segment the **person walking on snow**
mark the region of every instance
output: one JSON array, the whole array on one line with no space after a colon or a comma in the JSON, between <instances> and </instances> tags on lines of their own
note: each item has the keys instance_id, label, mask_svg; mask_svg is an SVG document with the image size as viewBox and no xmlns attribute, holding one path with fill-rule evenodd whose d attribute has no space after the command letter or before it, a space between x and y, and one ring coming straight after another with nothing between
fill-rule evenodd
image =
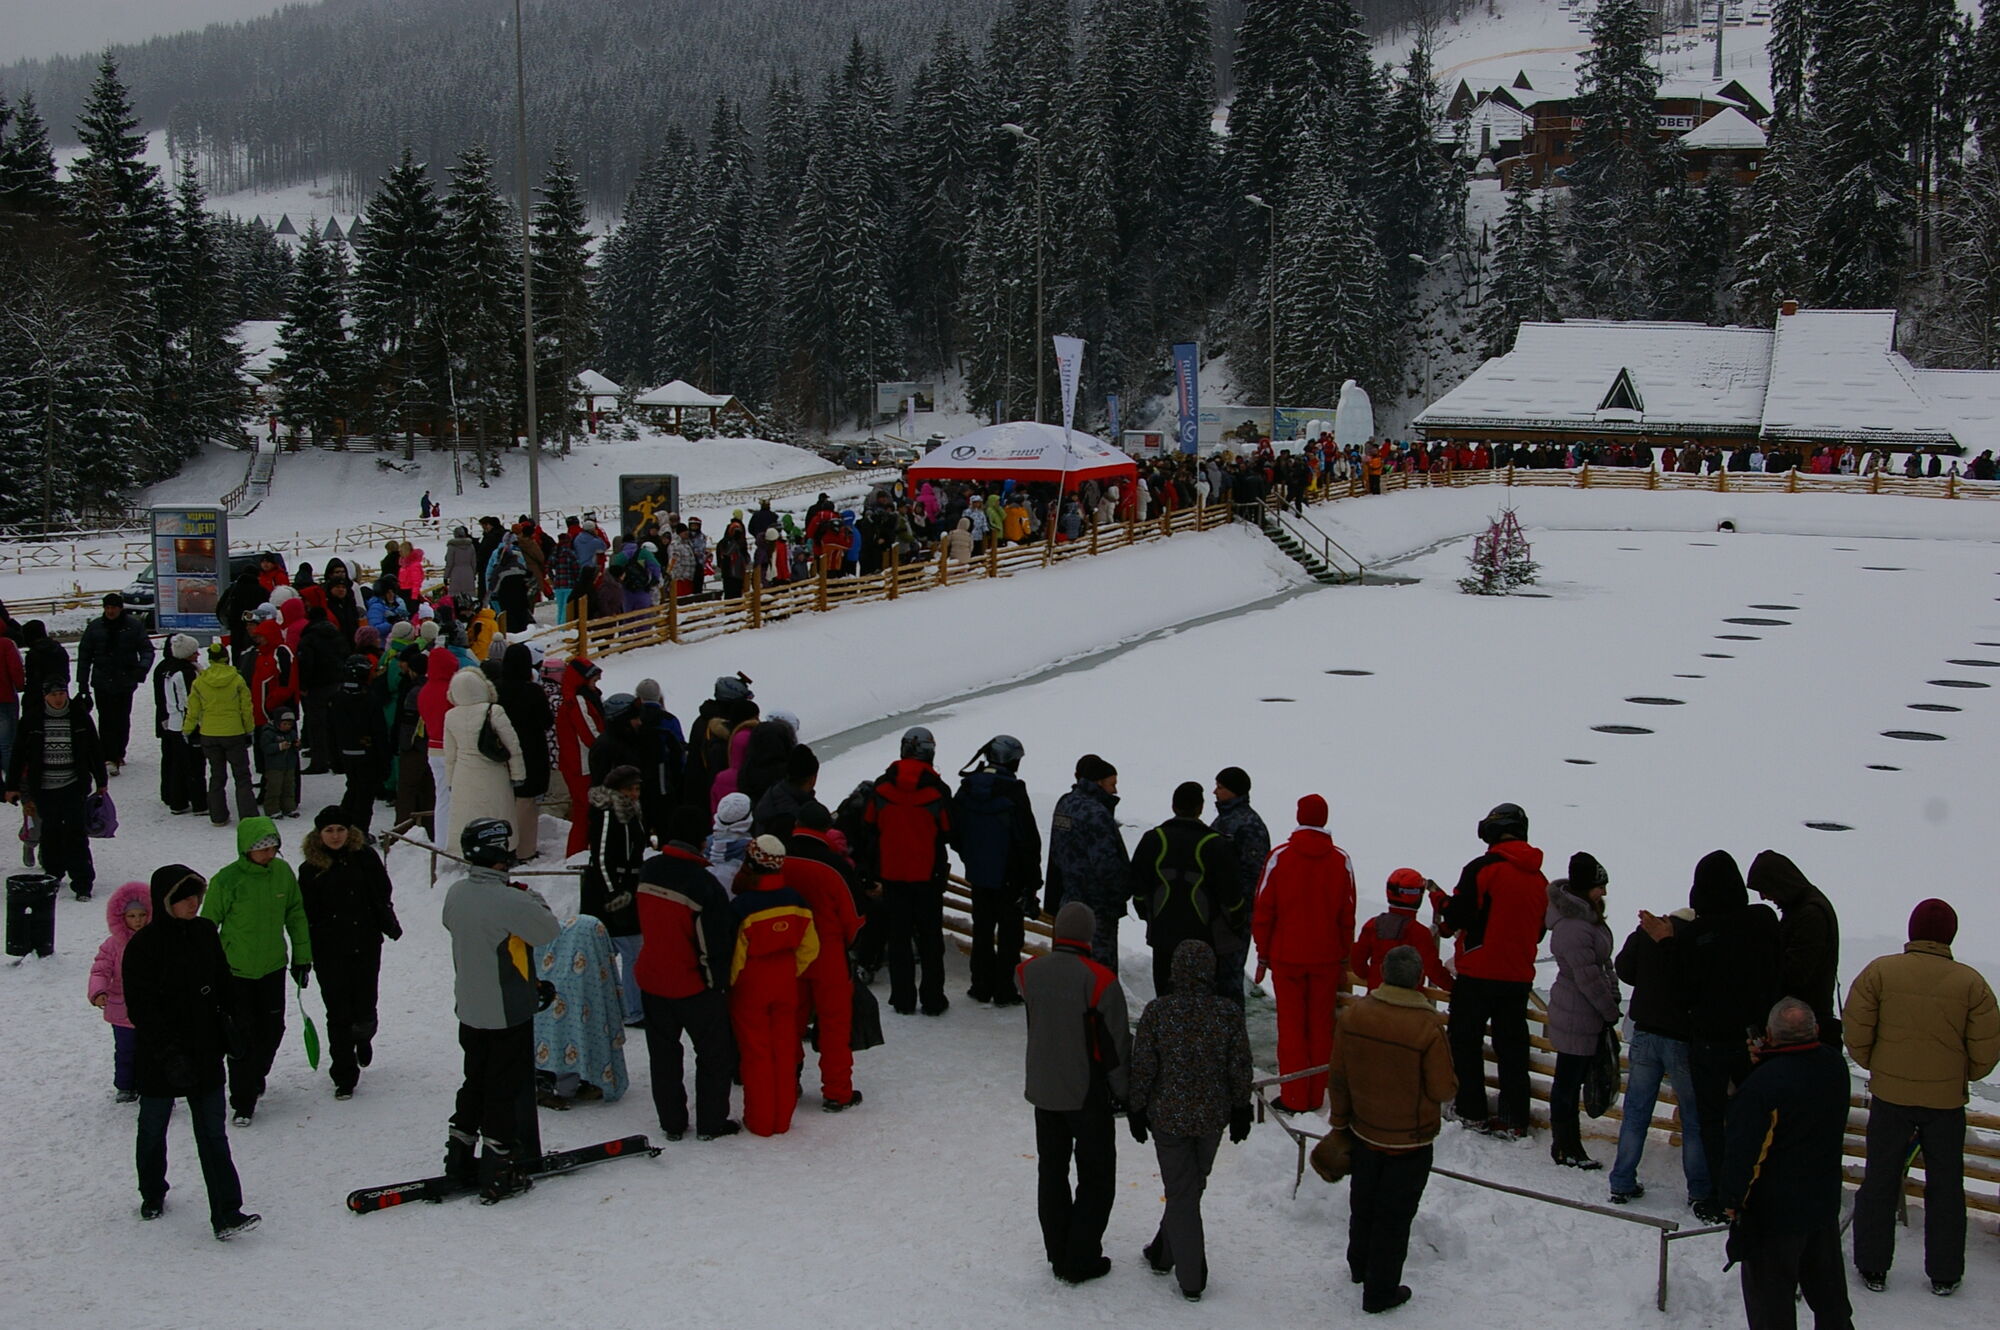
<instances>
[{"instance_id":1,"label":"person walking on snow","mask_svg":"<svg viewBox=\"0 0 2000 1330\"><path fill-rule=\"evenodd\" d=\"M314 969L325 1007L329 1070L337 1100L350 1099L362 1070L372 1062L372 1041L378 1030L378 992L383 940L399 940L404 932L393 906L393 884L378 853L366 843L365 833L348 825L342 805L324 807L314 818L314 830L302 839L299 888L313 945Z\"/></svg>"},{"instance_id":2,"label":"person walking on snow","mask_svg":"<svg viewBox=\"0 0 2000 1330\"><path fill-rule=\"evenodd\" d=\"M227 646L219 641L209 646L208 663L191 685L182 727L190 743L198 745L207 766L207 811L214 826L226 826L229 821L226 783L233 780L237 819L255 818L259 811L251 770L250 747L255 729L254 710L248 686L229 660Z\"/></svg>"},{"instance_id":3,"label":"person walking on snow","mask_svg":"<svg viewBox=\"0 0 2000 1330\"><path fill-rule=\"evenodd\" d=\"M1350 858L1325 830L1329 812L1324 797L1309 793L1297 802L1298 826L1265 863L1251 928L1257 954L1257 982L1270 975L1278 1022L1278 1062L1280 1076L1325 1064L1333 1035L1337 995L1344 985L1353 936L1357 892ZM1326 1076L1322 1073L1284 1083L1279 1106L1292 1113L1317 1110L1324 1099Z\"/></svg>"},{"instance_id":4,"label":"person walking on snow","mask_svg":"<svg viewBox=\"0 0 2000 1330\"><path fill-rule=\"evenodd\" d=\"M87 1000L101 1011L114 1036L114 1094L117 1103L131 1103L138 1098L134 1068L134 1032L125 999L121 963L129 942L149 921L151 914L149 887L145 883L129 882L115 890L106 906L107 934L93 961L87 991Z\"/></svg>"},{"instance_id":5,"label":"person walking on snow","mask_svg":"<svg viewBox=\"0 0 2000 1330\"><path fill-rule=\"evenodd\" d=\"M130 735L132 695L140 683L146 680L155 660L155 649L142 621L126 613L122 594L110 591L102 599L102 614L85 627L77 648L77 694L92 699L97 715L108 771L115 776L126 759Z\"/></svg>"},{"instance_id":6,"label":"person walking on snow","mask_svg":"<svg viewBox=\"0 0 2000 1330\"><path fill-rule=\"evenodd\" d=\"M279 856L283 840L272 819L260 816L245 819L236 830L239 857L214 874L200 909L202 917L216 923L231 973L226 998L237 1035L228 1062L233 1126L249 1127L285 1029L285 990L288 941L290 978L302 990L310 974L313 951L302 897L292 868Z\"/></svg>"},{"instance_id":7,"label":"person walking on snow","mask_svg":"<svg viewBox=\"0 0 2000 1330\"><path fill-rule=\"evenodd\" d=\"M109 777L87 699L70 695L66 673L51 673L40 683L41 697L32 700L19 725L4 780L5 801L30 805L41 827L40 860L42 871L59 882L66 877L77 901L90 899L95 884L95 866L87 834L87 803L90 792L104 793Z\"/></svg>"},{"instance_id":8,"label":"person walking on snow","mask_svg":"<svg viewBox=\"0 0 2000 1330\"><path fill-rule=\"evenodd\" d=\"M908 1016L920 1007L926 1016L940 1016L950 1005L944 992L942 922L943 894L949 868L947 845L953 828L950 792L934 768L935 742L928 729L914 726L901 737L900 756L877 782L863 811L864 835L856 857L863 872L883 885L891 1009Z\"/></svg>"},{"instance_id":9,"label":"person walking on snow","mask_svg":"<svg viewBox=\"0 0 2000 1330\"><path fill-rule=\"evenodd\" d=\"M1233 1144L1246 1140L1252 1126L1252 1062L1243 1006L1214 991L1214 951L1205 941L1191 938L1179 942L1173 955L1170 987L1145 1007L1133 1037L1127 1095L1128 1127L1142 1146L1151 1133L1165 1191L1166 1206L1157 1234L1142 1254L1156 1273L1174 1272L1184 1299L1198 1302L1209 1279L1200 1201L1226 1125Z\"/></svg>"},{"instance_id":10,"label":"person walking on snow","mask_svg":"<svg viewBox=\"0 0 2000 1330\"><path fill-rule=\"evenodd\" d=\"M744 1128L758 1136L788 1133L798 1097L801 1056L797 1018L798 983L821 951L810 908L803 897L785 883L785 846L773 836L754 839L732 885L737 931L730 973L729 1014L741 1060Z\"/></svg>"},{"instance_id":11,"label":"person walking on snow","mask_svg":"<svg viewBox=\"0 0 2000 1330\"><path fill-rule=\"evenodd\" d=\"M150 881L151 922L128 942L122 962L126 1006L134 1028L134 1077L140 1097L136 1157L142 1221L162 1216L168 1187L166 1137L175 1099L186 1099L209 1205L211 1230L218 1239L229 1240L257 1226L261 1216L243 1212L241 1184L230 1154L225 1126L224 1053L228 1040L224 1009L229 980L228 964L214 924L199 915L207 883L189 867L174 863L156 870Z\"/></svg>"},{"instance_id":12,"label":"person walking on snow","mask_svg":"<svg viewBox=\"0 0 2000 1330\"><path fill-rule=\"evenodd\" d=\"M1115 974L1118 969L1118 923L1126 912L1130 898L1130 861L1116 822L1118 772L1112 764L1095 754L1084 754L1075 765L1075 785L1059 799L1052 814L1044 902L1045 911L1056 914L1062 905L1077 902L1090 907L1095 931L1091 939L1091 958Z\"/></svg>"}]
</instances>

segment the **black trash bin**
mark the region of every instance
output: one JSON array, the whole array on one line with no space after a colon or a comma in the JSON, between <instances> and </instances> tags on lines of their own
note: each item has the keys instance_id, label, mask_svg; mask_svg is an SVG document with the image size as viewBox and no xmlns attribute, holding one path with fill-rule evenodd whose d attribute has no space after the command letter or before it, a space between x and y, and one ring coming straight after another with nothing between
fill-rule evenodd
<instances>
[{"instance_id":1,"label":"black trash bin","mask_svg":"<svg viewBox=\"0 0 2000 1330\"><path fill-rule=\"evenodd\" d=\"M45 958L53 955L55 939L55 907L59 886L59 880L46 874L19 874L6 879L6 916L5 949L7 956L25 957L32 953Z\"/></svg>"}]
</instances>

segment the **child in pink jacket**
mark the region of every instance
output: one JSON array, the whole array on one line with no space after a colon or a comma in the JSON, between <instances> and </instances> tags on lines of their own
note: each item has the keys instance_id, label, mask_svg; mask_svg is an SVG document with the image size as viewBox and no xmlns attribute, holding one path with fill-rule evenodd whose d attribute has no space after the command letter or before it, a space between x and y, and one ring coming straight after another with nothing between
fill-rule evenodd
<instances>
[{"instance_id":1,"label":"child in pink jacket","mask_svg":"<svg viewBox=\"0 0 2000 1330\"><path fill-rule=\"evenodd\" d=\"M114 1034L114 1083L116 1103L128 1103L137 1100L133 1063L136 1034L127 1013L122 978L122 957L131 937L150 920L150 891L146 883L127 882L112 893L106 907L108 936L100 946L91 968L87 993L91 1004L101 1009Z\"/></svg>"}]
</instances>

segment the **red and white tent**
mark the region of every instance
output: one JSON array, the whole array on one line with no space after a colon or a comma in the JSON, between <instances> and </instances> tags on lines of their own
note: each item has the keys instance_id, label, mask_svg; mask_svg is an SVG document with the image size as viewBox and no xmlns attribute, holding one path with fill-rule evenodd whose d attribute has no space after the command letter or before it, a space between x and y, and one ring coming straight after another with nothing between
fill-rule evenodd
<instances>
[{"instance_id":1,"label":"red and white tent","mask_svg":"<svg viewBox=\"0 0 2000 1330\"><path fill-rule=\"evenodd\" d=\"M912 484L928 480L961 480L992 487L1009 478L1019 483L1060 483L1071 491L1087 479L1106 484L1129 484L1137 478L1137 464L1128 454L1087 433L1072 431L1067 438L1061 425L1016 421L985 427L943 443L907 469L906 478Z\"/></svg>"}]
</instances>

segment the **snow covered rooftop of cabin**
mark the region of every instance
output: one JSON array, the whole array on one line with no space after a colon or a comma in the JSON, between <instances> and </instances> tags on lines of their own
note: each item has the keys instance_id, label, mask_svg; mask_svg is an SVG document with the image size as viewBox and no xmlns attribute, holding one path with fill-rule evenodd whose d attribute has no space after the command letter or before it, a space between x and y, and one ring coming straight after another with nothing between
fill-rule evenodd
<instances>
[{"instance_id":1,"label":"snow covered rooftop of cabin","mask_svg":"<svg viewBox=\"0 0 2000 1330\"><path fill-rule=\"evenodd\" d=\"M1951 443L1947 414L1933 408L1918 389L1915 369L1893 349L1897 314L1892 310L1803 310L1778 318L1768 394L1763 408L1764 434L1770 437L1916 443Z\"/></svg>"},{"instance_id":2,"label":"snow covered rooftop of cabin","mask_svg":"<svg viewBox=\"0 0 2000 1330\"><path fill-rule=\"evenodd\" d=\"M1728 107L1682 136L1679 142L1682 147L1693 149L1730 150L1764 149L1769 144L1765 132L1739 110Z\"/></svg>"},{"instance_id":3,"label":"snow covered rooftop of cabin","mask_svg":"<svg viewBox=\"0 0 2000 1330\"><path fill-rule=\"evenodd\" d=\"M621 387L600 372L590 369L585 369L578 372L576 377L584 395L595 396L616 396L622 392Z\"/></svg>"},{"instance_id":4,"label":"snow covered rooftop of cabin","mask_svg":"<svg viewBox=\"0 0 2000 1330\"><path fill-rule=\"evenodd\" d=\"M652 389L636 398L637 405L644 407L690 407L701 408L726 406L731 399L726 396L717 396L706 393L683 380L676 379L663 386Z\"/></svg>"},{"instance_id":5,"label":"snow covered rooftop of cabin","mask_svg":"<svg viewBox=\"0 0 2000 1330\"><path fill-rule=\"evenodd\" d=\"M1484 363L1471 377L1422 412L1416 424L1434 427L1536 422L1567 428L1684 428L1754 430L1760 420L1774 336L1766 330L1685 323L1578 320L1564 323L1522 323L1512 352ZM1622 371L1628 375L1640 410L1603 409Z\"/></svg>"},{"instance_id":6,"label":"snow covered rooftop of cabin","mask_svg":"<svg viewBox=\"0 0 2000 1330\"><path fill-rule=\"evenodd\" d=\"M278 353L278 336L283 322L276 320L249 320L238 324L228 335L242 348L245 360L245 371L260 378L269 372Z\"/></svg>"},{"instance_id":7,"label":"snow covered rooftop of cabin","mask_svg":"<svg viewBox=\"0 0 2000 1330\"><path fill-rule=\"evenodd\" d=\"M1913 371L1920 393L1935 409L1939 424L1950 429L1961 444L1974 453L1987 449L2000 450L2000 371L1918 369Z\"/></svg>"}]
</instances>

